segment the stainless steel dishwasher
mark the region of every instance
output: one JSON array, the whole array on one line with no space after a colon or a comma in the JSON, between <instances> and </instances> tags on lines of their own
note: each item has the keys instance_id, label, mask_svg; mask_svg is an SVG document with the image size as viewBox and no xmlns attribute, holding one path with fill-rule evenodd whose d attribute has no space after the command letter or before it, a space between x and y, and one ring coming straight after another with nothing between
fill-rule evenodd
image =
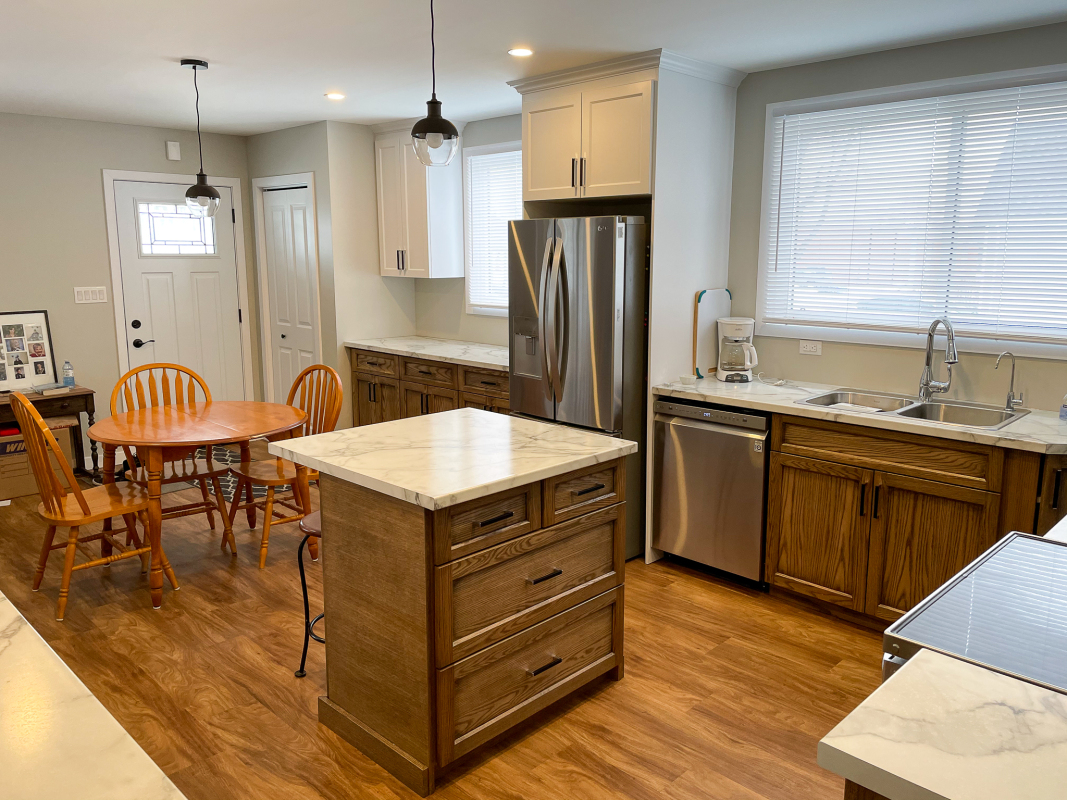
<instances>
[{"instance_id":1,"label":"stainless steel dishwasher","mask_svg":"<svg viewBox=\"0 0 1067 800\"><path fill-rule=\"evenodd\" d=\"M754 581L762 581L768 416L757 412L724 410L675 401L657 400L654 405L653 547Z\"/></svg>"}]
</instances>

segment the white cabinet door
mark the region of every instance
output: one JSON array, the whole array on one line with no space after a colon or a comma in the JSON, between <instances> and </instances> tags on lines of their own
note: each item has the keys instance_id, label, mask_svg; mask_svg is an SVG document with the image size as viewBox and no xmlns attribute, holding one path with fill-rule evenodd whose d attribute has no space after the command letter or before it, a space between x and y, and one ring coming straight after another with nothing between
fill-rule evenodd
<instances>
[{"instance_id":1,"label":"white cabinet door","mask_svg":"<svg viewBox=\"0 0 1067 800\"><path fill-rule=\"evenodd\" d=\"M583 91L581 99L582 162L580 180L582 196L589 197L650 194L652 106L652 80L637 83Z\"/></svg>"},{"instance_id":2,"label":"white cabinet door","mask_svg":"<svg viewBox=\"0 0 1067 800\"><path fill-rule=\"evenodd\" d=\"M375 138L375 151L377 186L379 242L380 258L380 274L384 276L402 276L402 259L407 240L407 204L406 169L403 143L399 134L386 134Z\"/></svg>"},{"instance_id":3,"label":"white cabinet door","mask_svg":"<svg viewBox=\"0 0 1067 800\"><path fill-rule=\"evenodd\" d=\"M407 135L400 133L404 167L406 237L401 250L400 263L403 277L430 277L431 259L428 222L429 208L427 190L427 174L430 170L451 169L451 164L447 167L427 167L419 161Z\"/></svg>"},{"instance_id":4,"label":"white cabinet door","mask_svg":"<svg viewBox=\"0 0 1067 800\"><path fill-rule=\"evenodd\" d=\"M575 197L579 194L577 174L582 142L582 95L580 91L567 89L533 93L523 97L523 200L543 200Z\"/></svg>"}]
</instances>

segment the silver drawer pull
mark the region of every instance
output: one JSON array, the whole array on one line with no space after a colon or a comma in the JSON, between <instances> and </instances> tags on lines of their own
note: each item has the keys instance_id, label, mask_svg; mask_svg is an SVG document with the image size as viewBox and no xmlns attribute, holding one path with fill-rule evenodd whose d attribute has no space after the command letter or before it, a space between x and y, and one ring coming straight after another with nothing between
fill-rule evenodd
<instances>
[{"instance_id":1,"label":"silver drawer pull","mask_svg":"<svg viewBox=\"0 0 1067 800\"><path fill-rule=\"evenodd\" d=\"M507 519L514 516L514 511L506 511L494 517L478 522L478 527L484 527Z\"/></svg>"},{"instance_id":2,"label":"silver drawer pull","mask_svg":"<svg viewBox=\"0 0 1067 800\"><path fill-rule=\"evenodd\" d=\"M562 663L563 659L559 657L553 657L550 662L540 667L533 670L527 670L529 676L534 677Z\"/></svg>"},{"instance_id":3,"label":"silver drawer pull","mask_svg":"<svg viewBox=\"0 0 1067 800\"><path fill-rule=\"evenodd\" d=\"M557 568L540 577L533 579L527 579L527 582L531 585L535 585L559 576L564 573L561 569Z\"/></svg>"},{"instance_id":4,"label":"silver drawer pull","mask_svg":"<svg viewBox=\"0 0 1067 800\"><path fill-rule=\"evenodd\" d=\"M605 483L598 483L584 489L578 490L573 490L572 492L575 496L579 496L583 495L605 488Z\"/></svg>"}]
</instances>

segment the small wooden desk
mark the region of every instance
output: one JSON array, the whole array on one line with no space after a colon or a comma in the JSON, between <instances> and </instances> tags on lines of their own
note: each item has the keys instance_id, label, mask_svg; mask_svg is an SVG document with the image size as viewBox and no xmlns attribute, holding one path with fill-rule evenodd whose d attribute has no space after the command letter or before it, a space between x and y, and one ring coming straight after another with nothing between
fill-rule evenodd
<instances>
[{"instance_id":1,"label":"small wooden desk","mask_svg":"<svg viewBox=\"0 0 1067 800\"><path fill-rule=\"evenodd\" d=\"M25 393L27 398L44 418L60 416L75 415L79 421L76 434L74 434L72 443L75 460L74 471L97 478L99 474L97 443L91 439L91 451L92 471L87 470L85 466L84 449L80 413L86 413L89 428L95 423L95 390L75 385L69 392L57 395L46 396L32 392ZM15 417L10 405L10 395L4 394L0 399L0 423L15 423Z\"/></svg>"},{"instance_id":2,"label":"small wooden desk","mask_svg":"<svg viewBox=\"0 0 1067 800\"><path fill-rule=\"evenodd\" d=\"M146 407L103 419L89 430L89 438L104 444L104 482L113 482L115 473L115 451L120 445L134 447L147 472L148 512L148 536L152 550L149 584L153 607L159 608L162 602L161 524L162 520L161 483L164 462L184 457L202 446L240 443L242 462L250 461L249 442L250 438L283 436L302 425L307 415L303 410L284 404L249 401L201 401L186 404ZM301 497L301 506L308 509L307 468L298 464L295 490Z\"/></svg>"}]
</instances>

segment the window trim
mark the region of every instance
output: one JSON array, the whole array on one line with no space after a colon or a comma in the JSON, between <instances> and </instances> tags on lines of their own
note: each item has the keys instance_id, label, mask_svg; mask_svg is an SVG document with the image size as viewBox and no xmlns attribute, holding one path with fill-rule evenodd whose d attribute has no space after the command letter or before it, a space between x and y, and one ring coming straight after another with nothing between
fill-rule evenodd
<instances>
[{"instance_id":1,"label":"window trim","mask_svg":"<svg viewBox=\"0 0 1067 800\"><path fill-rule=\"evenodd\" d=\"M508 317L508 307L502 307L472 304L470 294L471 255L470 229L468 224L470 209L468 170L468 156L477 156L516 151L521 153L522 147L521 140L463 147L460 156L462 160L463 208L464 274L465 312L470 315Z\"/></svg>"},{"instance_id":2,"label":"window trim","mask_svg":"<svg viewBox=\"0 0 1067 800\"><path fill-rule=\"evenodd\" d=\"M944 79L772 103L766 106L759 240L755 313L755 335L791 339L811 339L848 343L926 349L926 333L912 333L878 327L857 328L829 323L818 325L764 321L766 282L770 257L767 246L770 221L769 210L772 189L771 182L775 118L791 114L821 111L932 97L942 94L956 94L1063 81L1067 80L1067 64ZM1017 355L1067 361L1067 343L1061 340L1026 340L967 335L956 337L957 348L964 352L996 354L1009 348Z\"/></svg>"}]
</instances>

